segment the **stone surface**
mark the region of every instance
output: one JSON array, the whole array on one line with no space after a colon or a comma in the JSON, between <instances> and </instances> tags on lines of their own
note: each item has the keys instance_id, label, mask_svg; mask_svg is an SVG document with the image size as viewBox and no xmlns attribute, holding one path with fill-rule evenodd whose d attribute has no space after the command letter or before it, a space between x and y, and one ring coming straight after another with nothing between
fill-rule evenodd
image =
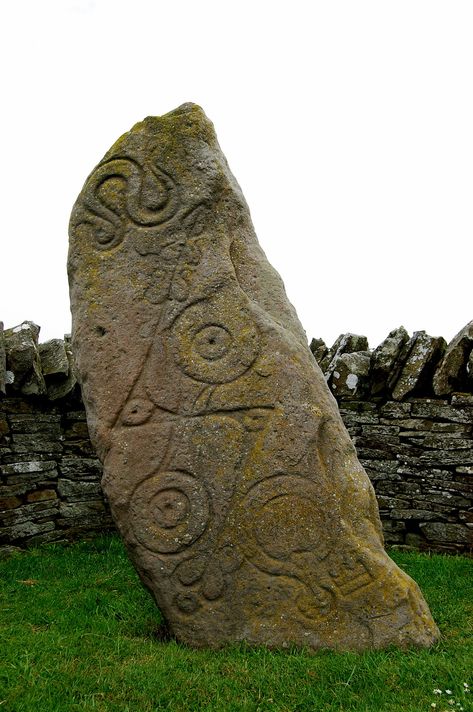
<instances>
[{"instance_id":1,"label":"stone surface","mask_svg":"<svg viewBox=\"0 0 473 712\"><path fill-rule=\"evenodd\" d=\"M64 398L71 393L72 393L77 383L77 378L75 372L70 341L64 340L64 349L67 362L67 369L62 374L58 373L50 376L47 380L47 395L50 400L55 401Z\"/></svg>"},{"instance_id":2,"label":"stone surface","mask_svg":"<svg viewBox=\"0 0 473 712\"><path fill-rule=\"evenodd\" d=\"M66 352L64 341L60 339L52 339L39 345L38 349L40 357L42 372L45 377L53 375L67 375L69 371L69 363Z\"/></svg>"},{"instance_id":3,"label":"stone surface","mask_svg":"<svg viewBox=\"0 0 473 712\"><path fill-rule=\"evenodd\" d=\"M4 331L7 377L7 383L11 384L14 390L19 390L26 395L42 395L46 390L38 349L39 326L28 320L19 325Z\"/></svg>"},{"instance_id":4,"label":"stone surface","mask_svg":"<svg viewBox=\"0 0 473 712\"><path fill-rule=\"evenodd\" d=\"M439 365L434 375L433 382L434 393L439 396L447 395L457 391L467 391L471 392L472 381L473 327L473 321L471 321L455 336L448 346L444 356Z\"/></svg>"},{"instance_id":5,"label":"stone surface","mask_svg":"<svg viewBox=\"0 0 473 712\"><path fill-rule=\"evenodd\" d=\"M312 338L310 345L310 349L313 354L316 361L320 364L326 355L328 351L327 347L323 339L318 339Z\"/></svg>"},{"instance_id":6,"label":"stone surface","mask_svg":"<svg viewBox=\"0 0 473 712\"><path fill-rule=\"evenodd\" d=\"M4 328L3 322L0 321L0 393L5 394L6 390L6 382L5 378L6 370L6 352L5 354Z\"/></svg>"},{"instance_id":7,"label":"stone surface","mask_svg":"<svg viewBox=\"0 0 473 712\"><path fill-rule=\"evenodd\" d=\"M416 547L420 550L469 554L473 547L473 452L470 446L473 433L473 396L469 394L453 394L449 404L425 399L408 402L384 403L367 395L367 400L340 399L341 414L352 435L363 463L377 493L385 538L389 545ZM0 499L16 506L0 510L0 545L26 546L44 541L59 541L92 535L111 526L110 517L103 511L103 494L99 485L102 469L98 460L84 453L90 453L84 410L73 394L64 400L51 402L47 398L38 400L16 393L0 399ZM434 539L428 538L419 525L438 522L457 525L460 535L453 539L449 529L440 529ZM58 498L66 504L92 502L94 507L75 511L71 517L59 512ZM13 441L18 436L29 435L29 447L20 453L13 452ZM29 522L42 523L51 521L54 528L42 533L25 525ZM43 438L51 443L55 452L43 452ZM393 505L400 500L405 502L397 508ZM472 464L458 464L462 460Z\"/></svg>"},{"instance_id":8,"label":"stone surface","mask_svg":"<svg viewBox=\"0 0 473 712\"><path fill-rule=\"evenodd\" d=\"M386 392L389 378L399 358L403 348L409 340L409 336L405 328L402 326L391 331L383 342L374 350L372 355L371 384L371 391L373 395L377 395Z\"/></svg>"},{"instance_id":9,"label":"stone surface","mask_svg":"<svg viewBox=\"0 0 473 712\"><path fill-rule=\"evenodd\" d=\"M349 398L362 395L366 391L368 383L368 378L370 373L371 357L370 353L365 351L358 351L353 353L344 353L336 359L331 376L330 388L337 398Z\"/></svg>"},{"instance_id":10,"label":"stone surface","mask_svg":"<svg viewBox=\"0 0 473 712\"><path fill-rule=\"evenodd\" d=\"M190 645L214 647L237 640L274 647L298 646L359 650L392 645L430 645L439 634L417 585L389 559L384 551L374 491L358 460L335 403L307 345L305 335L277 275L258 246L244 198L220 150L211 123L196 105L185 105L163 117L146 119L117 141L89 177L71 213L69 267L73 320L73 346L93 441L104 466L103 484L115 519L143 583L151 590L176 637ZM79 504L61 505L64 517L79 517Z\"/></svg>"},{"instance_id":11,"label":"stone surface","mask_svg":"<svg viewBox=\"0 0 473 712\"><path fill-rule=\"evenodd\" d=\"M393 389L392 395L395 400L401 400L407 396L421 389L424 383L431 383L431 377L437 365L445 350L446 345L445 340L441 337L431 337L423 331L415 332L410 342L410 349L408 355Z\"/></svg>"},{"instance_id":12,"label":"stone surface","mask_svg":"<svg viewBox=\"0 0 473 712\"><path fill-rule=\"evenodd\" d=\"M365 336L349 333L340 335L321 360L320 366L325 375L327 380L329 380L331 374L335 368L336 361L342 354L368 350L368 341Z\"/></svg>"},{"instance_id":13,"label":"stone surface","mask_svg":"<svg viewBox=\"0 0 473 712\"><path fill-rule=\"evenodd\" d=\"M430 541L448 541L454 543L468 543L471 547L473 544L473 532L466 527L460 525L450 524L444 524L437 522L439 523L427 523L419 525L421 530Z\"/></svg>"}]
</instances>

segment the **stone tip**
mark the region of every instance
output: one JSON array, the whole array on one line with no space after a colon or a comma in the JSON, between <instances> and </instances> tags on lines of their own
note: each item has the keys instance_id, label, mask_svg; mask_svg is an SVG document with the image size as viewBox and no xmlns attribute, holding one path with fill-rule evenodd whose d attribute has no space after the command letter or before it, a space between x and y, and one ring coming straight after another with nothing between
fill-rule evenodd
<instances>
[{"instance_id":1,"label":"stone tip","mask_svg":"<svg viewBox=\"0 0 473 712\"><path fill-rule=\"evenodd\" d=\"M206 135L209 130L213 134L214 132L213 125L201 107L195 103L187 102L164 114L157 116L149 115L133 126L130 133L140 132L144 131L153 133L157 130L162 131L171 131L183 129L186 132L198 132L203 131Z\"/></svg>"},{"instance_id":2,"label":"stone tip","mask_svg":"<svg viewBox=\"0 0 473 712\"><path fill-rule=\"evenodd\" d=\"M153 121L164 119L171 119L192 115L195 117L199 116L201 118L207 119L205 112L200 106L192 102L186 102L174 109L160 116L149 116L145 117L144 122Z\"/></svg>"},{"instance_id":3,"label":"stone tip","mask_svg":"<svg viewBox=\"0 0 473 712\"><path fill-rule=\"evenodd\" d=\"M191 102L186 102L171 111L166 113L164 116L171 116L186 113L197 112L205 115L205 113L201 106L195 103Z\"/></svg>"}]
</instances>

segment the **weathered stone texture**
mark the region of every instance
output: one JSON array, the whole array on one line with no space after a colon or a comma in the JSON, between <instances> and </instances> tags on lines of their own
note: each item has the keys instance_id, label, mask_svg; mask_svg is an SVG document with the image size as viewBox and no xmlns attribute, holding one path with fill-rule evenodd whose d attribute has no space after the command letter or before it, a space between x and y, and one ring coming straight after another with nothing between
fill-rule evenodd
<instances>
[{"instance_id":1,"label":"weathered stone texture","mask_svg":"<svg viewBox=\"0 0 473 712\"><path fill-rule=\"evenodd\" d=\"M39 344L39 353L43 375L46 376L56 375L60 374L67 375L69 371L69 364L65 348L64 341L60 339L53 339L46 342Z\"/></svg>"},{"instance_id":2,"label":"weathered stone texture","mask_svg":"<svg viewBox=\"0 0 473 712\"><path fill-rule=\"evenodd\" d=\"M365 336L349 333L345 334L341 334L327 352L325 356L321 359L320 366L325 375L327 381L330 382L330 376L336 368L337 360L344 354L354 353L360 351L366 351L368 348L368 341Z\"/></svg>"},{"instance_id":3,"label":"weathered stone texture","mask_svg":"<svg viewBox=\"0 0 473 712\"><path fill-rule=\"evenodd\" d=\"M328 351L327 347L323 339L318 339L312 338L310 345L310 349L313 354L316 361L320 364L326 355Z\"/></svg>"},{"instance_id":4,"label":"weathered stone texture","mask_svg":"<svg viewBox=\"0 0 473 712\"><path fill-rule=\"evenodd\" d=\"M243 196L219 148L212 126L199 107L186 105L163 117L145 119L115 144L87 180L71 216L69 267L73 316L73 346L93 441L104 464L103 482L116 521L143 582L151 590L177 638L190 644L215 646L239 640L276 647L294 644L317 648L362 649L398 644L429 645L439 635L417 586L385 555L374 492L359 462L323 376L307 347L306 338L279 278L267 262L257 243ZM343 336L327 367L330 378L341 355L369 348L365 337ZM59 506L64 517L80 515L76 503Z\"/></svg>"},{"instance_id":5,"label":"weathered stone texture","mask_svg":"<svg viewBox=\"0 0 473 712\"><path fill-rule=\"evenodd\" d=\"M75 538L80 534L88 534L112 529L112 521L103 498L100 486L101 468L97 458L87 459L81 456L69 456L68 451L76 444L75 425L84 425L84 414L81 401L76 397L63 401L58 408L45 398L24 397L18 394L0 400L0 550L52 541L58 541ZM67 510L68 504L83 505L85 509Z\"/></svg>"},{"instance_id":6,"label":"weathered stone texture","mask_svg":"<svg viewBox=\"0 0 473 712\"><path fill-rule=\"evenodd\" d=\"M473 333L473 321L471 321L456 335L449 345L443 358L438 367L433 379L433 386L435 394L439 396L443 396L451 394L455 391L465 391L470 392L473 386L472 375Z\"/></svg>"},{"instance_id":7,"label":"weathered stone texture","mask_svg":"<svg viewBox=\"0 0 473 712\"><path fill-rule=\"evenodd\" d=\"M365 394L369 384L370 364L370 354L366 351L359 351L352 353L342 353L336 360L331 376L330 388L335 395L341 398L359 397Z\"/></svg>"},{"instance_id":8,"label":"weathered stone texture","mask_svg":"<svg viewBox=\"0 0 473 712\"><path fill-rule=\"evenodd\" d=\"M374 351L372 355L371 384L371 391L374 396L386 393L388 381L395 368L403 348L409 340L409 336L405 328L402 326L390 332L386 338Z\"/></svg>"},{"instance_id":9,"label":"weathered stone texture","mask_svg":"<svg viewBox=\"0 0 473 712\"><path fill-rule=\"evenodd\" d=\"M40 328L32 322L24 322L20 325L4 331L7 383L11 383L14 390L19 390L26 395L41 395L46 391L38 349L38 339Z\"/></svg>"},{"instance_id":10,"label":"weathered stone texture","mask_svg":"<svg viewBox=\"0 0 473 712\"><path fill-rule=\"evenodd\" d=\"M40 327L27 320L20 325L6 330L3 334L0 328L0 392L11 394L19 392L24 395L41 396L46 395L50 401L64 398L73 392L77 382L73 366L73 361L70 340L53 339L47 342L38 344Z\"/></svg>"},{"instance_id":11,"label":"weathered stone texture","mask_svg":"<svg viewBox=\"0 0 473 712\"><path fill-rule=\"evenodd\" d=\"M3 322L0 321L0 394L6 394L6 383L5 379L6 367L6 355L5 351L4 328Z\"/></svg>"},{"instance_id":12,"label":"weathered stone texture","mask_svg":"<svg viewBox=\"0 0 473 712\"><path fill-rule=\"evenodd\" d=\"M430 383L432 374L445 349L446 345L444 339L440 337L432 337L421 331L414 334L410 342L409 356L402 369L393 390L392 395L395 400L401 400L407 396L421 390L423 383Z\"/></svg>"},{"instance_id":13,"label":"weathered stone texture","mask_svg":"<svg viewBox=\"0 0 473 712\"><path fill-rule=\"evenodd\" d=\"M375 406L377 423L364 424L366 402L340 403L342 416L353 435L360 458L374 485L378 500L386 541L403 547L450 552L467 552L473 549L473 529L470 518L473 512L473 406L454 403L415 399L404 403L389 402ZM402 528L393 528L393 523L399 519L403 524Z\"/></svg>"}]
</instances>

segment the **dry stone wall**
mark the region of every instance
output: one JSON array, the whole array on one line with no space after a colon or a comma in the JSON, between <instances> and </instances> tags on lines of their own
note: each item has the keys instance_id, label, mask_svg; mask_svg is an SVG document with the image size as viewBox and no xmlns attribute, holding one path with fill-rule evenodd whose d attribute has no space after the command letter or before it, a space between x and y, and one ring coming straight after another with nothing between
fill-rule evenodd
<instances>
[{"instance_id":1,"label":"dry stone wall","mask_svg":"<svg viewBox=\"0 0 473 712\"><path fill-rule=\"evenodd\" d=\"M72 366L72 358L68 340L55 339L38 345L39 328L30 321L4 332L0 321L0 551L44 542L71 539L112 528L113 523L100 486L101 468L90 443L84 408Z\"/></svg>"},{"instance_id":2,"label":"dry stone wall","mask_svg":"<svg viewBox=\"0 0 473 712\"><path fill-rule=\"evenodd\" d=\"M76 538L113 527L112 521L100 487L101 467L91 448L82 402L77 394L55 404L45 398L16 396L0 399L0 547L32 545L43 542Z\"/></svg>"},{"instance_id":3,"label":"dry stone wall","mask_svg":"<svg viewBox=\"0 0 473 712\"><path fill-rule=\"evenodd\" d=\"M473 443L472 433L473 413L473 396L456 395L451 400L413 399L403 402L388 401L384 402L356 401L340 403L341 416L355 443L359 457L374 486L387 543L411 546L417 549L451 552L471 551L473 540Z\"/></svg>"},{"instance_id":4,"label":"dry stone wall","mask_svg":"<svg viewBox=\"0 0 473 712\"><path fill-rule=\"evenodd\" d=\"M310 347L339 403L341 414L376 491L387 544L433 551L471 553L473 546L473 325L471 321L447 347L445 340L418 332L410 337L402 327L391 332L383 344L370 352L365 336L342 334L330 349L320 340L313 340ZM79 387L74 374L68 337L38 344L39 328L31 322L4 331L0 321L0 550L80 537L114 527L100 486L101 466L91 448Z\"/></svg>"}]
</instances>

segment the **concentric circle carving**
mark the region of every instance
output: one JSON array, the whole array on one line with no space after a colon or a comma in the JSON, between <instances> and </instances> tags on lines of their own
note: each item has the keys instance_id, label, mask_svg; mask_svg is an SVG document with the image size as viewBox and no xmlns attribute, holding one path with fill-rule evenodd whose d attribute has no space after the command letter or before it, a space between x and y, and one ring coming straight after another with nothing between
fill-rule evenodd
<instances>
[{"instance_id":1,"label":"concentric circle carving","mask_svg":"<svg viewBox=\"0 0 473 712\"><path fill-rule=\"evenodd\" d=\"M224 299L217 302L202 301L187 308L174 324L172 332L172 344L176 362L187 375L201 382L216 384L230 382L242 375L249 369L257 357L259 349L259 332L249 312L231 303L225 308Z\"/></svg>"},{"instance_id":2,"label":"concentric circle carving","mask_svg":"<svg viewBox=\"0 0 473 712\"><path fill-rule=\"evenodd\" d=\"M223 358L231 348L233 339L228 330L224 326L210 324L204 326L195 334L194 341L194 349L201 357L207 361L214 361Z\"/></svg>"},{"instance_id":3,"label":"concentric circle carving","mask_svg":"<svg viewBox=\"0 0 473 712\"><path fill-rule=\"evenodd\" d=\"M207 493L202 483L191 474L180 471L156 473L138 486L133 495L130 505L130 515L134 533L139 542L148 549L157 553L176 553L188 547L201 536L207 525L209 517L209 505Z\"/></svg>"}]
</instances>

